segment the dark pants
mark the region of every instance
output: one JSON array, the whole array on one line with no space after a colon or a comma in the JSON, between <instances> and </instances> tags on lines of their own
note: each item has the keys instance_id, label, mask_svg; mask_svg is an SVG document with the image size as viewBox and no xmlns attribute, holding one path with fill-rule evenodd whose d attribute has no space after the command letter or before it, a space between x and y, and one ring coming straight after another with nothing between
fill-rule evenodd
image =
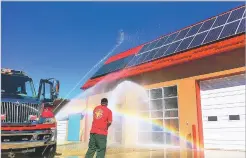
<instances>
[{"instance_id":1,"label":"dark pants","mask_svg":"<svg viewBox=\"0 0 246 158\"><path fill-rule=\"evenodd\" d=\"M103 135L95 134L91 133L90 135L89 146L88 150L86 154L85 158L93 158L94 155L97 150L96 158L103 158L105 157L107 141L107 136Z\"/></svg>"}]
</instances>

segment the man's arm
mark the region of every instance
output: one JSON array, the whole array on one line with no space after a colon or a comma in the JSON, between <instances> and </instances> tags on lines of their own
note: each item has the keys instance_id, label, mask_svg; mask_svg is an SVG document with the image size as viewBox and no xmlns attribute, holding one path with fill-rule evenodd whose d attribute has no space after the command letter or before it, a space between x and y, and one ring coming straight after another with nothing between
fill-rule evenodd
<instances>
[{"instance_id":1,"label":"man's arm","mask_svg":"<svg viewBox=\"0 0 246 158\"><path fill-rule=\"evenodd\" d=\"M110 109L108 119L107 128L109 128L111 126L112 122L112 113Z\"/></svg>"},{"instance_id":2,"label":"man's arm","mask_svg":"<svg viewBox=\"0 0 246 158\"><path fill-rule=\"evenodd\" d=\"M111 122L108 122L107 127L108 129L111 125Z\"/></svg>"}]
</instances>

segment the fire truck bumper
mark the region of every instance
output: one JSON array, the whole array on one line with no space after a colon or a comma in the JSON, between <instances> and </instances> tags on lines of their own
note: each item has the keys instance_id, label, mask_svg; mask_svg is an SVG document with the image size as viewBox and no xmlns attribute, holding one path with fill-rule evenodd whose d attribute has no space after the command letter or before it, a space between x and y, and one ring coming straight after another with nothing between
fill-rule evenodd
<instances>
[{"instance_id":1,"label":"fire truck bumper","mask_svg":"<svg viewBox=\"0 0 246 158\"><path fill-rule=\"evenodd\" d=\"M6 156L10 158L17 157L16 154L22 154L33 153L45 150L51 148L56 148L56 141L57 133L56 129L45 129L47 130L43 130L17 131L1 131L1 154Z\"/></svg>"},{"instance_id":2,"label":"fire truck bumper","mask_svg":"<svg viewBox=\"0 0 246 158\"><path fill-rule=\"evenodd\" d=\"M27 144L19 143L15 143L8 146L5 146L6 149L2 149L1 152L1 157L4 158L15 158L22 157L25 155L30 155L29 156L37 158L38 157L42 158L46 157L48 157L44 155L46 155L53 151L53 155L55 153L56 149L56 143L54 142L43 144L45 143L37 142L35 142L30 143L25 143ZM31 155L28 154L33 154ZM6 143L5 145L7 145ZM45 153L47 154L44 154Z\"/></svg>"},{"instance_id":3,"label":"fire truck bumper","mask_svg":"<svg viewBox=\"0 0 246 158\"><path fill-rule=\"evenodd\" d=\"M52 145L56 143L57 142L52 141L47 143L43 141L38 141L34 142L21 142L17 143L19 142L15 143L1 143L1 148L2 150L15 149L19 149L30 148L39 147Z\"/></svg>"}]
</instances>

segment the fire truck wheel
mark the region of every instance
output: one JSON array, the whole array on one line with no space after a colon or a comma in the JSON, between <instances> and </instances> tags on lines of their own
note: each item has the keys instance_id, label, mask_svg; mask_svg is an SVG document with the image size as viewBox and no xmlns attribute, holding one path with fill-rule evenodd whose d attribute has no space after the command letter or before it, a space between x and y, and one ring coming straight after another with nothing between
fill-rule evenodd
<instances>
[{"instance_id":1,"label":"fire truck wheel","mask_svg":"<svg viewBox=\"0 0 246 158\"><path fill-rule=\"evenodd\" d=\"M42 147L36 148L35 152L30 154L30 157L41 158L54 158L56 153L56 144L52 145L51 145L47 147Z\"/></svg>"}]
</instances>

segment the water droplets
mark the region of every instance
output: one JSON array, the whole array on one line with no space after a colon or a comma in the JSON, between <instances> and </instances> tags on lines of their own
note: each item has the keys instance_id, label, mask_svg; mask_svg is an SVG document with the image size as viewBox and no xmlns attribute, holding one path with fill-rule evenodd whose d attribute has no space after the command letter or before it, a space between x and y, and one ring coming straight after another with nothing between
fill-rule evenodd
<instances>
[{"instance_id":1,"label":"water droplets","mask_svg":"<svg viewBox=\"0 0 246 158\"><path fill-rule=\"evenodd\" d=\"M119 30L119 32L117 40L117 45L121 45L124 40L124 32L121 28L121 30Z\"/></svg>"}]
</instances>

